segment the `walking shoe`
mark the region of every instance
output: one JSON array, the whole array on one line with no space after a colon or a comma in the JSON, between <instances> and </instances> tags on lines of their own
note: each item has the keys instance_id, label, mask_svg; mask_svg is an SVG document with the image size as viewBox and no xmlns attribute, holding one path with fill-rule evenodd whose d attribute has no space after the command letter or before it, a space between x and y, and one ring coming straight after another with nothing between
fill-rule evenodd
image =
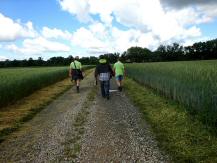
<instances>
[{"instance_id":1,"label":"walking shoe","mask_svg":"<svg viewBox=\"0 0 217 163\"><path fill-rule=\"evenodd\" d=\"M79 93L79 86L77 86L77 93Z\"/></svg>"},{"instance_id":2,"label":"walking shoe","mask_svg":"<svg viewBox=\"0 0 217 163\"><path fill-rule=\"evenodd\" d=\"M122 86L118 87L118 89L121 93L122 90L122 87L120 87Z\"/></svg>"}]
</instances>

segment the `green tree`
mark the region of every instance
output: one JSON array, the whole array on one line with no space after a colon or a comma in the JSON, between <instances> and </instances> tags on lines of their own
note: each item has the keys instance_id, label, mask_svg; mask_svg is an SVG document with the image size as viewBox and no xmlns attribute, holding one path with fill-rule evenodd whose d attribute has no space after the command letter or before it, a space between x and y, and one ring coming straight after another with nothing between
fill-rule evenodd
<instances>
[{"instance_id":1,"label":"green tree","mask_svg":"<svg viewBox=\"0 0 217 163\"><path fill-rule=\"evenodd\" d=\"M151 59L151 55L152 53L149 49L140 47L132 47L128 49L126 53L126 60L130 60L132 62L142 62L149 61Z\"/></svg>"}]
</instances>

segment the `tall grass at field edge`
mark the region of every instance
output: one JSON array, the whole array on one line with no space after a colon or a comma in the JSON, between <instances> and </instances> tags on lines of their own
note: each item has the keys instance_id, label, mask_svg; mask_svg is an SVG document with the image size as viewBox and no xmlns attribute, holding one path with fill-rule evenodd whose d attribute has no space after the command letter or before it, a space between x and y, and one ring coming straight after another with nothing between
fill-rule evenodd
<instances>
[{"instance_id":1,"label":"tall grass at field edge","mask_svg":"<svg viewBox=\"0 0 217 163\"><path fill-rule=\"evenodd\" d=\"M0 79L1 77L0 84L0 108L13 103L22 98L29 95L35 91L42 88L62 80L68 77L68 67L42 67L40 68L16 68L0 69ZM92 68L94 66L84 66L84 70Z\"/></svg>"},{"instance_id":2,"label":"tall grass at field edge","mask_svg":"<svg viewBox=\"0 0 217 163\"><path fill-rule=\"evenodd\" d=\"M173 161L178 163L182 163L186 162L191 163L212 163L217 162L217 153L216 155L217 147L217 138L209 132L206 128L201 122L196 119L191 117L184 107L174 102L163 97L161 97L150 89L148 89L132 80L133 79L127 79L125 83L126 90L128 95L135 105L139 107L145 118L151 126L156 137L159 142L159 147L166 152L171 156Z\"/></svg>"},{"instance_id":3,"label":"tall grass at field edge","mask_svg":"<svg viewBox=\"0 0 217 163\"><path fill-rule=\"evenodd\" d=\"M205 124L213 127L213 132L217 132L215 129L217 124L217 63L216 59L211 61L205 61L171 62L150 63L136 64L127 64L126 68L128 76L132 78L138 82L155 90L162 95L179 103L185 106L186 109L191 115L196 116Z\"/></svg>"}]
</instances>

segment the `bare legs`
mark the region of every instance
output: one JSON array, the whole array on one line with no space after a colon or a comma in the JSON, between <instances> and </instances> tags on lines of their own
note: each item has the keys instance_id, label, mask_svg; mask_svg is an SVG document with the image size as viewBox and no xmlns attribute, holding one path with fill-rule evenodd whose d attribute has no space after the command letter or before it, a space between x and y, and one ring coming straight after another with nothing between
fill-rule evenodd
<instances>
[{"instance_id":1,"label":"bare legs","mask_svg":"<svg viewBox=\"0 0 217 163\"><path fill-rule=\"evenodd\" d=\"M117 80L116 78L116 82L118 86L118 90L121 91L122 91L122 82L123 84L122 80Z\"/></svg>"},{"instance_id":2,"label":"bare legs","mask_svg":"<svg viewBox=\"0 0 217 163\"><path fill-rule=\"evenodd\" d=\"M75 81L77 93L79 93L80 80L78 79L76 80Z\"/></svg>"}]
</instances>

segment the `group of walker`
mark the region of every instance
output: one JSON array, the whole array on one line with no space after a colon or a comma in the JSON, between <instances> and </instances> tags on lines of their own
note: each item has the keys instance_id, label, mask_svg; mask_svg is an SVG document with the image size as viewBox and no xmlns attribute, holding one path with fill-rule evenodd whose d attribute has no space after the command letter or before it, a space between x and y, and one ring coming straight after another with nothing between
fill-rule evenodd
<instances>
[{"instance_id":1,"label":"group of walker","mask_svg":"<svg viewBox=\"0 0 217 163\"><path fill-rule=\"evenodd\" d=\"M122 84L124 76L125 70L124 65L120 60L120 58L118 58L116 63L113 65L113 69L106 59L105 60L104 56L100 56L99 62L100 63L96 66L95 71L96 84L98 79L100 81L101 93L102 97L105 98L110 99L110 92L109 94L110 86L110 79L113 77L111 76L115 76L117 85L118 87L118 91L122 92ZM79 60L79 57L75 57L75 58L71 64L70 63L69 75L71 78L71 80L75 82L76 86L77 93L79 93L79 90L80 82L83 78L82 67L81 63L77 60Z\"/></svg>"}]
</instances>

